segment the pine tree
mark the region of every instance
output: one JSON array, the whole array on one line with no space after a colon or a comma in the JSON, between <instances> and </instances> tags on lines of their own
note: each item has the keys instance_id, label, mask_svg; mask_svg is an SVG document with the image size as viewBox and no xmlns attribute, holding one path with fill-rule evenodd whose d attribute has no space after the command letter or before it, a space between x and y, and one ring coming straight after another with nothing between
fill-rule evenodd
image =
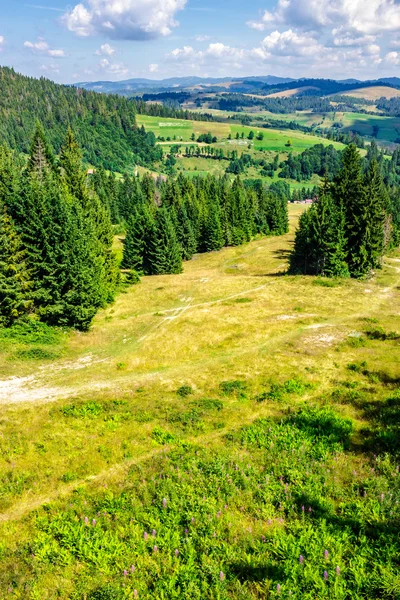
<instances>
[{"instance_id":1,"label":"pine tree","mask_svg":"<svg viewBox=\"0 0 400 600\"><path fill-rule=\"evenodd\" d=\"M5 208L0 206L0 325L9 326L16 320L30 309L32 303L29 298L30 281L29 274L26 266L24 253L20 239L15 229L14 225Z\"/></svg>"},{"instance_id":2,"label":"pine tree","mask_svg":"<svg viewBox=\"0 0 400 600\"><path fill-rule=\"evenodd\" d=\"M168 274L177 274L182 272L182 251L178 241L177 236L166 208L160 208L156 214L155 223L155 227L153 228L149 242L149 259L150 265L149 274L155 275Z\"/></svg>"}]
</instances>

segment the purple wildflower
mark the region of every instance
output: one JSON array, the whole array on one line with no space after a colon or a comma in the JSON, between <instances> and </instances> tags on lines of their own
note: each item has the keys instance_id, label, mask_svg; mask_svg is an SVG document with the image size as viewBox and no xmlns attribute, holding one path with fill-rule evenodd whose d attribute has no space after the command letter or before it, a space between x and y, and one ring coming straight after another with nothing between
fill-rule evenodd
<instances>
[{"instance_id":1,"label":"purple wildflower","mask_svg":"<svg viewBox=\"0 0 400 600\"><path fill-rule=\"evenodd\" d=\"M189 530L186 528L185 531L185 535L187 535Z\"/></svg>"},{"instance_id":2,"label":"purple wildflower","mask_svg":"<svg viewBox=\"0 0 400 600\"><path fill-rule=\"evenodd\" d=\"M303 555L300 555L299 559L299 563L302 564L304 563L304 559Z\"/></svg>"},{"instance_id":3,"label":"purple wildflower","mask_svg":"<svg viewBox=\"0 0 400 600\"><path fill-rule=\"evenodd\" d=\"M92 521L92 525L95 526L96 526L97 522L96 519L93 519Z\"/></svg>"},{"instance_id":4,"label":"purple wildflower","mask_svg":"<svg viewBox=\"0 0 400 600\"><path fill-rule=\"evenodd\" d=\"M325 560L327 560L329 558L329 554L328 550L325 550L324 553Z\"/></svg>"},{"instance_id":5,"label":"purple wildflower","mask_svg":"<svg viewBox=\"0 0 400 600\"><path fill-rule=\"evenodd\" d=\"M133 595L134 593L134 598L138 598L138 591L135 589L134 588Z\"/></svg>"},{"instance_id":6,"label":"purple wildflower","mask_svg":"<svg viewBox=\"0 0 400 600\"><path fill-rule=\"evenodd\" d=\"M179 551L177 548L175 551L175 556L178 557L179 555Z\"/></svg>"},{"instance_id":7,"label":"purple wildflower","mask_svg":"<svg viewBox=\"0 0 400 600\"><path fill-rule=\"evenodd\" d=\"M131 569L131 573L134 573L135 571L135 567L136 566L132 565L130 571Z\"/></svg>"},{"instance_id":8,"label":"purple wildflower","mask_svg":"<svg viewBox=\"0 0 400 600\"><path fill-rule=\"evenodd\" d=\"M277 584L277 593L280 594L281 590L281 585L279 584Z\"/></svg>"},{"instance_id":9,"label":"purple wildflower","mask_svg":"<svg viewBox=\"0 0 400 600\"><path fill-rule=\"evenodd\" d=\"M146 532L144 532L144 540L146 541L148 538L148 533Z\"/></svg>"},{"instance_id":10,"label":"purple wildflower","mask_svg":"<svg viewBox=\"0 0 400 600\"><path fill-rule=\"evenodd\" d=\"M220 570L220 574L219 577L220 575L220 579L222 582L225 578L225 576L223 572L221 571Z\"/></svg>"},{"instance_id":11,"label":"purple wildflower","mask_svg":"<svg viewBox=\"0 0 400 600\"><path fill-rule=\"evenodd\" d=\"M152 536L155 537L156 537L156 530L153 529L152 532Z\"/></svg>"},{"instance_id":12,"label":"purple wildflower","mask_svg":"<svg viewBox=\"0 0 400 600\"><path fill-rule=\"evenodd\" d=\"M84 521L86 525L88 525L89 521L88 517L85 517Z\"/></svg>"},{"instance_id":13,"label":"purple wildflower","mask_svg":"<svg viewBox=\"0 0 400 600\"><path fill-rule=\"evenodd\" d=\"M339 577L341 570L340 572L340 568L338 565L336 568L336 573Z\"/></svg>"},{"instance_id":14,"label":"purple wildflower","mask_svg":"<svg viewBox=\"0 0 400 600\"><path fill-rule=\"evenodd\" d=\"M328 573L325 569L324 574L324 580L327 581L328 579Z\"/></svg>"},{"instance_id":15,"label":"purple wildflower","mask_svg":"<svg viewBox=\"0 0 400 600\"><path fill-rule=\"evenodd\" d=\"M127 570L124 570L123 573L124 577L126 578L128 574Z\"/></svg>"},{"instance_id":16,"label":"purple wildflower","mask_svg":"<svg viewBox=\"0 0 400 600\"><path fill-rule=\"evenodd\" d=\"M302 512L306 511L305 510L304 504L301 508Z\"/></svg>"},{"instance_id":17,"label":"purple wildflower","mask_svg":"<svg viewBox=\"0 0 400 600\"><path fill-rule=\"evenodd\" d=\"M158 547L155 545L153 548L153 552L156 553L158 552Z\"/></svg>"},{"instance_id":18,"label":"purple wildflower","mask_svg":"<svg viewBox=\"0 0 400 600\"><path fill-rule=\"evenodd\" d=\"M162 504L163 502L163 507L166 508L167 504L167 499L165 498L163 498Z\"/></svg>"}]
</instances>

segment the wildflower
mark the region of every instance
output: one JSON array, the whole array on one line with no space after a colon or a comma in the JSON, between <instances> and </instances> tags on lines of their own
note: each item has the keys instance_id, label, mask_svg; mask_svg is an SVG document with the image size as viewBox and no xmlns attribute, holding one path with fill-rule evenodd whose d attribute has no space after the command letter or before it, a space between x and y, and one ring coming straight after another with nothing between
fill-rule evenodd
<instances>
[{"instance_id":1,"label":"wildflower","mask_svg":"<svg viewBox=\"0 0 400 600\"><path fill-rule=\"evenodd\" d=\"M155 537L156 537L156 530L153 529L152 532L152 536Z\"/></svg>"},{"instance_id":2,"label":"wildflower","mask_svg":"<svg viewBox=\"0 0 400 600\"><path fill-rule=\"evenodd\" d=\"M185 535L187 535L189 530L186 528L185 531Z\"/></svg>"},{"instance_id":3,"label":"wildflower","mask_svg":"<svg viewBox=\"0 0 400 600\"><path fill-rule=\"evenodd\" d=\"M305 510L304 504L301 508L302 512L306 511Z\"/></svg>"},{"instance_id":4,"label":"wildflower","mask_svg":"<svg viewBox=\"0 0 400 600\"><path fill-rule=\"evenodd\" d=\"M88 517L85 517L84 521L86 525L88 525L89 521Z\"/></svg>"},{"instance_id":5,"label":"wildflower","mask_svg":"<svg viewBox=\"0 0 400 600\"><path fill-rule=\"evenodd\" d=\"M302 564L304 563L304 559L303 555L300 555L299 559L299 563Z\"/></svg>"},{"instance_id":6,"label":"wildflower","mask_svg":"<svg viewBox=\"0 0 400 600\"><path fill-rule=\"evenodd\" d=\"M385 496L383 492L381 495L381 500L383 501Z\"/></svg>"},{"instance_id":7,"label":"wildflower","mask_svg":"<svg viewBox=\"0 0 400 600\"><path fill-rule=\"evenodd\" d=\"M195 522L195 518L193 517L192 516L191 523L193 524Z\"/></svg>"},{"instance_id":8,"label":"wildflower","mask_svg":"<svg viewBox=\"0 0 400 600\"><path fill-rule=\"evenodd\" d=\"M329 558L329 554L328 550L325 550L324 553L325 560L327 560Z\"/></svg>"},{"instance_id":9,"label":"wildflower","mask_svg":"<svg viewBox=\"0 0 400 600\"><path fill-rule=\"evenodd\" d=\"M179 551L177 548L175 551L175 556L178 557L179 555Z\"/></svg>"},{"instance_id":10,"label":"wildflower","mask_svg":"<svg viewBox=\"0 0 400 600\"><path fill-rule=\"evenodd\" d=\"M134 588L133 595L134 593L134 598L138 598L138 591L135 589Z\"/></svg>"},{"instance_id":11,"label":"wildflower","mask_svg":"<svg viewBox=\"0 0 400 600\"><path fill-rule=\"evenodd\" d=\"M216 518L220 518L221 514L221 511L219 511L216 516L218 517Z\"/></svg>"},{"instance_id":12,"label":"wildflower","mask_svg":"<svg viewBox=\"0 0 400 600\"><path fill-rule=\"evenodd\" d=\"M124 570L123 573L124 577L126 578L128 574L127 570Z\"/></svg>"},{"instance_id":13,"label":"wildflower","mask_svg":"<svg viewBox=\"0 0 400 600\"><path fill-rule=\"evenodd\" d=\"M277 593L279 594L281 592L281 588L280 584L277 584Z\"/></svg>"},{"instance_id":14,"label":"wildflower","mask_svg":"<svg viewBox=\"0 0 400 600\"><path fill-rule=\"evenodd\" d=\"M97 522L96 519L93 519L92 521L92 525L95 526L96 526Z\"/></svg>"},{"instance_id":15,"label":"wildflower","mask_svg":"<svg viewBox=\"0 0 400 600\"><path fill-rule=\"evenodd\" d=\"M336 573L339 577L340 573L340 568L338 565L336 568Z\"/></svg>"},{"instance_id":16,"label":"wildflower","mask_svg":"<svg viewBox=\"0 0 400 600\"><path fill-rule=\"evenodd\" d=\"M328 579L328 573L325 569L324 574L324 580L327 581Z\"/></svg>"},{"instance_id":17,"label":"wildflower","mask_svg":"<svg viewBox=\"0 0 400 600\"><path fill-rule=\"evenodd\" d=\"M148 533L146 532L144 532L144 540L146 541L148 538Z\"/></svg>"},{"instance_id":18,"label":"wildflower","mask_svg":"<svg viewBox=\"0 0 400 600\"><path fill-rule=\"evenodd\" d=\"M222 582L225 578L225 575L224 574L221 570L220 573L220 579Z\"/></svg>"},{"instance_id":19,"label":"wildflower","mask_svg":"<svg viewBox=\"0 0 400 600\"><path fill-rule=\"evenodd\" d=\"M135 569L135 567L136 566L132 565L130 571L131 569L131 573L134 573Z\"/></svg>"},{"instance_id":20,"label":"wildflower","mask_svg":"<svg viewBox=\"0 0 400 600\"><path fill-rule=\"evenodd\" d=\"M162 504L163 502L163 507L166 508L167 504L167 499L165 498L163 498Z\"/></svg>"},{"instance_id":21,"label":"wildflower","mask_svg":"<svg viewBox=\"0 0 400 600\"><path fill-rule=\"evenodd\" d=\"M309 514L310 513L312 512L312 508L310 506L308 509Z\"/></svg>"},{"instance_id":22,"label":"wildflower","mask_svg":"<svg viewBox=\"0 0 400 600\"><path fill-rule=\"evenodd\" d=\"M158 552L158 547L155 545L153 548L153 552L156 553Z\"/></svg>"}]
</instances>

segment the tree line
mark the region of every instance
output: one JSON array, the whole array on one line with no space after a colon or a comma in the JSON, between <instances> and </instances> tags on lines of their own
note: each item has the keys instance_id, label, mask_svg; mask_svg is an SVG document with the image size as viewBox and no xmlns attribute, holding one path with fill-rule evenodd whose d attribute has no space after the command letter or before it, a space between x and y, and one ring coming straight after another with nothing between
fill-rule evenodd
<instances>
[{"instance_id":1,"label":"tree line","mask_svg":"<svg viewBox=\"0 0 400 600\"><path fill-rule=\"evenodd\" d=\"M140 274L153 275L182 272L182 260L190 260L195 253L215 251L227 246L239 245L248 241L258 234L269 235L279 235L288 232L288 221L287 200L279 197L261 186L256 189L246 187L238 177L232 183L227 176L217 178L213 176L191 178L180 175L176 178L156 183L147 176L140 180L126 176L122 182L119 197L119 212L127 222L127 227L122 266Z\"/></svg>"},{"instance_id":2,"label":"tree line","mask_svg":"<svg viewBox=\"0 0 400 600\"><path fill-rule=\"evenodd\" d=\"M27 162L21 161L16 153L5 145L0 146L0 324L8 326L27 313L33 313L41 320L51 325L69 326L84 330L88 328L97 310L113 299L119 279L119 270L112 250L113 232L109 214L97 195L88 187L86 173L82 166L82 154L71 130L67 132L57 161L41 125L37 125Z\"/></svg>"},{"instance_id":3,"label":"tree line","mask_svg":"<svg viewBox=\"0 0 400 600\"><path fill-rule=\"evenodd\" d=\"M362 278L381 267L383 255L387 248L400 243L400 197L398 188L388 189L384 183L378 161L373 156L367 169L363 169L363 161L355 145L350 145L344 150L342 158L342 167L331 183L326 179L317 201L301 216L290 261L290 272L335 277L347 277Z\"/></svg>"}]
</instances>

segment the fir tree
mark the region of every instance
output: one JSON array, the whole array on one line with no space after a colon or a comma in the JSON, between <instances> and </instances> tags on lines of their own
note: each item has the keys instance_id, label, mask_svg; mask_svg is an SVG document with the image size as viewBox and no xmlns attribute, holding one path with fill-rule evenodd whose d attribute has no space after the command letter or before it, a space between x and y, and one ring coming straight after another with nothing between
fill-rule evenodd
<instances>
[{"instance_id":1,"label":"fir tree","mask_svg":"<svg viewBox=\"0 0 400 600\"><path fill-rule=\"evenodd\" d=\"M155 223L155 227L153 228L149 242L149 254L150 270L149 274L157 275L166 274L176 274L182 272L182 251L180 246L172 223L166 208L160 208L156 214Z\"/></svg>"},{"instance_id":2,"label":"fir tree","mask_svg":"<svg viewBox=\"0 0 400 600\"><path fill-rule=\"evenodd\" d=\"M175 220L177 224L176 230L178 241L182 250L182 260L191 260L196 251L197 247L196 239L191 222L188 217L186 210L185 203L183 203L179 206Z\"/></svg>"},{"instance_id":3,"label":"fir tree","mask_svg":"<svg viewBox=\"0 0 400 600\"><path fill-rule=\"evenodd\" d=\"M31 302L29 298L30 281L29 274L26 266L24 253L20 239L15 229L14 225L5 208L0 206L0 325L10 326L17 319L28 311L31 306Z\"/></svg>"},{"instance_id":4,"label":"fir tree","mask_svg":"<svg viewBox=\"0 0 400 600\"><path fill-rule=\"evenodd\" d=\"M129 218L126 236L124 243L123 259L121 266L126 269L130 269L135 271L139 274L149 274L151 271L151 266L149 254L150 250L149 246L150 240L153 236L154 222L151 214L146 205L143 204L138 206L135 213Z\"/></svg>"},{"instance_id":5,"label":"fir tree","mask_svg":"<svg viewBox=\"0 0 400 600\"><path fill-rule=\"evenodd\" d=\"M216 203L211 203L208 209L208 213L204 223L201 238L201 250L207 252L219 250L224 246L224 238L221 226L219 211L219 207Z\"/></svg>"}]
</instances>

